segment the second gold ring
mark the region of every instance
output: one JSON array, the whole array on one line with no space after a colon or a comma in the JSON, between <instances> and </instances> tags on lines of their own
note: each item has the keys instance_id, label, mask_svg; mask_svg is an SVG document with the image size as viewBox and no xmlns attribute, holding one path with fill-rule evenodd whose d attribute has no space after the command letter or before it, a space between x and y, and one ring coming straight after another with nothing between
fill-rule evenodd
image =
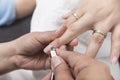
<instances>
[{"instance_id":1,"label":"second gold ring","mask_svg":"<svg viewBox=\"0 0 120 80\"><path fill-rule=\"evenodd\" d=\"M101 35L105 38L106 38L106 35L108 35L103 32L99 30L94 30L93 33L97 33Z\"/></svg>"}]
</instances>

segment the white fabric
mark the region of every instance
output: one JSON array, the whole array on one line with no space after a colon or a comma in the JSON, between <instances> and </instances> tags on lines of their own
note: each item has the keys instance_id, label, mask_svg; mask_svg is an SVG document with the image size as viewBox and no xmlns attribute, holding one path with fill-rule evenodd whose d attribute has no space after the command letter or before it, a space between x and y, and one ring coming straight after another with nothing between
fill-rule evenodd
<instances>
[{"instance_id":1,"label":"white fabric","mask_svg":"<svg viewBox=\"0 0 120 80\"><path fill-rule=\"evenodd\" d=\"M81 0L37 0L37 7L34 13L31 24L31 32L38 31L45 31L54 30L60 27L60 26L63 22L65 20L62 20L61 16L67 13L72 10L75 6L77 6L78 2L79 4ZM109 59L111 44L110 45L111 41L110 38L111 34L109 33L107 38L105 39L104 43L99 51L96 59L106 63L109 65L111 72L115 79L116 80L120 80L120 76L119 75L120 73L119 64L113 65L110 64ZM75 48L76 51L83 52L84 54L86 47L87 49L89 39L91 35L91 31L89 31L83 34L79 37L79 43L80 45Z\"/></svg>"},{"instance_id":2,"label":"white fabric","mask_svg":"<svg viewBox=\"0 0 120 80\"><path fill-rule=\"evenodd\" d=\"M31 71L23 70L17 70L12 72L11 72L7 74L0 76L0 80L35 80L32 72Z\"/></svg>"},{"instance_id":3,"label":"white fabric","mask_svg":"<svg viewBox=\"0 0 120 80\"><path fill-rule=\"evenodd\" d=\"M51 71L47 70L46 71L44 70L38 71L24 70L20 69L22 70L17 70L4 75L0 76L0 80L40 80L49 72ZM41 72L42 72L42 73L41 74Z\"/></svg>"}]
</instances>

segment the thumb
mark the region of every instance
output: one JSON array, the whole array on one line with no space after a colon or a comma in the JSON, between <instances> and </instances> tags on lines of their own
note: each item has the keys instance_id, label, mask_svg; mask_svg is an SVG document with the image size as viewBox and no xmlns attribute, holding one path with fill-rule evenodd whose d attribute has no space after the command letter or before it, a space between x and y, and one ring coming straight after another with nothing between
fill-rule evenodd
<instances>
[{"instance_id":1,"label":"thumb","mask_svg":"<svg viewBox=\"0 0 120 80\"><path fill-rule=\"evenodd\" d=\"M66 51L58 49L55 51L57 51L57 55L58 55L66 61L72 69L75 69L74 72L75 77L79 72L80 71L84 68L86 68L89 64L90 66L90 62L93 61L92 58L86 56L76 52L70 51Z\"/></svg>"}]
</instances>

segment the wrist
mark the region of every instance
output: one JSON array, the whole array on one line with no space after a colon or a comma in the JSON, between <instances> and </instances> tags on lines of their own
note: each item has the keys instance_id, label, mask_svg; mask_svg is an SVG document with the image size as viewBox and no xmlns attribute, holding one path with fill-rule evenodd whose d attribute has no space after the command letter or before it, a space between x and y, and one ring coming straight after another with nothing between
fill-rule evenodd
<instances>
[{"instance_id":1,"label":"wrist","mask_svg":"<svg viewBox=\"0 0 120 80\"><path fill-rule=\"evenodd\" d=\"M12 58L16 53L16 50L14 45L10 42L6 43L1 43L0 46L0 60L1 58L0 63L0 74L5 74L3 73L9 72L18 68L16 67L15 62Z\"/></svg>"}]
</instances>

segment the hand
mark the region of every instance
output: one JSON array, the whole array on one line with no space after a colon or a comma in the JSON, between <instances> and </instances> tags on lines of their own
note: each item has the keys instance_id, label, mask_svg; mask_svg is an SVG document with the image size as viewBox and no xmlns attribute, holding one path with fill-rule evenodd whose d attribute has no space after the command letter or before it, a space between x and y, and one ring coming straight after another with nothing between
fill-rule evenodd
<instances>
[{"instance_id":1,"label":"hand","mask_svg":"<svg viewBox=\"0 0 120 80\"><path fill-rule=\"evenodd\" d=\"M56 38L55 32L53 31L51 32L36 32L27 34L13 41L6 43L2 43L0 46L0 50L1 54L0 55L1 59L0 64L0 74L2 74L13 70L20 69L26 69L35 70L46 69L50 67L50 60L49 55L45 54L44 55L43 49L52 41ZM69 44L73 44L72 45L68 45L68 47L67 47L64 45L63 45L59 48L63 50L68 49L72 49L70 48L77 44L76 43L76 42L74 41Z\"/></svg>"},{"instance_id":2,"label":"hand","mask_svg":"<svg viewBox=\"0 0 120 80\"><path fill-rule=\"evenodd\" d=\"M12 70L19 69L33 69L31 70L45 69L49 67L50 67L50 61L49 56L43 53L43 51L44 47L50 43L51 41L55 39L55 35L54 33L56 32L36 32L34 33L30 33L23 36L13 41L6 43L1 44L0 47L1 54L0 55L1 59L0 64L0 74L2 74Z\"/></svg>"},{"instance_id":3,"label":"hand","mask_svg":"<svg viewBox=\"0 0 120 80\"><path fill-rule=\"evenodd\" d=\"M57 52L58 56L53 57L51 60L52 65L54 70L53 69L55 76L55 80L63 80L61 79L68 80L114 80L110 73L109 69L107 65L101 62L96 61L93 59L89 57L81 55L80 53L65 51L61 50L57 50ZM73 73L74 79L72 76ZM69 71L73 70L72 71L72 72ZM68 66L69 64L69 68Z\"/></svg>"},{"instance_id":4,"label":"hand","mask_svg":"<svg viewBox=\"0 0 120 80\"><path fill-rule=\"evenodd\" d=\"M59 38L58 38L51 43L52 46L60 47L59 46L67 43L75 38L84 32L86 32L88 30L98 30L101 32L95 32L92 36L88 47L86 51L86 53L88 56L95 57L98 51L104 40L104 39L108 32L112 32L112 40L111 57L111 63L115 64L117 61L119 57L120 53L120 20L120 1L118 0L83 0L75 9L66 16L63 17L67 19L65 22L62 27L67 27L67 29L63 35ZM44 51L46 52L49 51L49 45ZM58 30L59 33L62 30Z\"/></svg>"}]
</instances>

